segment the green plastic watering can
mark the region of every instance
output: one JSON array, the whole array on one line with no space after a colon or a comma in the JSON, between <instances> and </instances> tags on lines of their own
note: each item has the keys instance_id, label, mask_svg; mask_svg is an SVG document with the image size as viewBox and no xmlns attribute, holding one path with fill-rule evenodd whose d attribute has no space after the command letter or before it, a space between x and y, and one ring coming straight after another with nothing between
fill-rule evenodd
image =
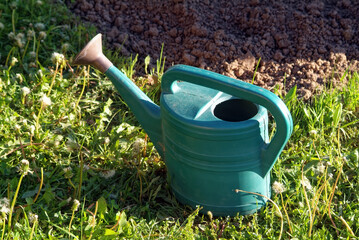
<instances>
[{"instance_id":1,"label":"green plastic watering can","mask_svg":"<svg viewBox=\"0 0 359 240\"><path fill-rule=\"evenodd\" d=\"M271 194L270 183L270 171L291 135L293 125L291 116L285 104L274 94L267 90L248 83L209 71L184 65L175 65L165 72L162 78L162 92L159 107L105 57L102 52L101 34L97 34L74 59L74 65L91 65L107 75L115 86L153 142L157 150L165 161L172 190L178 200L193 207L202 206L202 212L210 211L217 216L232 216L237 214L244 215L254 213L266 204L267 199L259 195L270 198ZM274 137L269 142L268 131L268 117L267 110L273 115L276 123L276 131Z\"/></svg>"}]
</instances>

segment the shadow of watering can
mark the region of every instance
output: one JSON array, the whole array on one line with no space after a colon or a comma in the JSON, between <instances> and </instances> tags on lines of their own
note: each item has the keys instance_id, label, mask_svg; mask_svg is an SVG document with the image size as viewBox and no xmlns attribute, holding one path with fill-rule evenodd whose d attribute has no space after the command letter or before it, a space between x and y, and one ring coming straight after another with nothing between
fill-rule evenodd
<instances>
[{"instance_id":1,"label":"shadow of watering can","mask_svg":"<svg viewBox=\"0 0 359 240\"><path fill-rule=\"evenodd\" d=\"M154 103L129 79L108 60L102 53L102 47L101 34L97 34L75 58L73 65L91 65L107 75L115 86L153 142L157 150L165 161L172 190L179 201L194 207L198 205L203 207L202 212L211 211L214 215L221 216L253 213L266 204L266 199L258 195L235 191L238 189L263 195L269 198L271 194L270 183L270 171L289 138L293 127L291 115L283 102L274 94L266 89L209 71L184 65L175 65L165 72L162 78L162 90L160 107ZM276 132L270 143L268 135L268 120L267 109L273 115L276 123Z\"/></svg>"}]
</instances>

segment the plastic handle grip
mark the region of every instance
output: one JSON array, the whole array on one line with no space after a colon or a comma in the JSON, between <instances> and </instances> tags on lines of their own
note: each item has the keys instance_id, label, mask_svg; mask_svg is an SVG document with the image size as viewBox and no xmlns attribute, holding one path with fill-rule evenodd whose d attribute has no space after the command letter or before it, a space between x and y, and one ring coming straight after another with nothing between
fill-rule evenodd
<instances>
[{"instance_id":1,"label":"plastic handle grip","mask_svg":"<svg viewBox=\"0 0 359 240\"><path fill-rule=\"evenodd\" d=\"M172 84L176 81L183 81L218 90L239 98L253 102L266 108L273 115L276 122L276 132L271 142L264 147L262 154L262 173L264 177L272 168L275 162L283 149L291 134L293 129L293 124L291 115L288 109L282 100L273 93L263 88L213 72L185 65L176 65L166 71L162 78L162 93L173 93L172 88Z\"/></svg>"}]
</instances>

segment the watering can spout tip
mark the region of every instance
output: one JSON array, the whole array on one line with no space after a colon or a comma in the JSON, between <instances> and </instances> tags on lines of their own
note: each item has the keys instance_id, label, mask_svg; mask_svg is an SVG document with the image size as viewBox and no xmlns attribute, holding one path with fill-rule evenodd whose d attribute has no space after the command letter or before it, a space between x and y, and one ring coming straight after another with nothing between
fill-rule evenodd
<instances>
[{"instance_id":1,"label":"watering can spout tip","mask_svg":"<svg viewBox=\"0 0 359 240\"><path fill-rule=\"evenodd\" d=\"M103 53L102 50L102 34L97 34L94 38L93 37L75 58L73 62L71 63L74 65L90 65L101 71L103 73L107 71L109 67L113 65Z\"/></svg>"}]
</instances>

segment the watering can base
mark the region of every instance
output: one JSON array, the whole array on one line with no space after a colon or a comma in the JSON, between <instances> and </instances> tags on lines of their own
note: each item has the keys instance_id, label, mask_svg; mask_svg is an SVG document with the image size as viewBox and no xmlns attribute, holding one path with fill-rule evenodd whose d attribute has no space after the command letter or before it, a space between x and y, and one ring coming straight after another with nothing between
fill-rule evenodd
<instances>
[{"instance_id":1,"label":"watering can base","mask_svg":"<svg viewBox=\"0 0 359 240\"><path fill-rule=\"evenodd\" d=\"M253 214L256 212L260 211L261 208L266 206L267 201L268 200L264 199L265 203L247 204L243 205L225 206L218 206L205 204L196 202L187 198L176 191L172 188L172 191L179 202L183 204L188 205L195 209L199 206L201 207L200 213L205 214L209 211L211 211L214 216L229 216L233 217L237 215L237 213L240 215L248 215Z\"/></svg>"}]
</instances>

